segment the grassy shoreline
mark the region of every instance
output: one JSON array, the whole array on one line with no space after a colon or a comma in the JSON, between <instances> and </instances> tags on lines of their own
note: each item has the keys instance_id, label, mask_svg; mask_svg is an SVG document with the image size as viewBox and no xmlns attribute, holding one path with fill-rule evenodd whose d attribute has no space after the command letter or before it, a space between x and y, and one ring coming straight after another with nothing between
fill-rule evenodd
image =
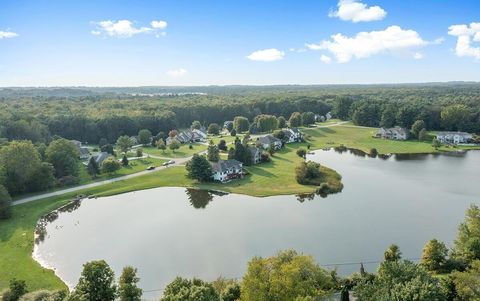
<instances>
[{"instance_id":1,"label":"grassy shoreline","mask_svg":"<svg viewBox=\"0 0 480 301\"><path fill-rule=\"evenodd\" d=\"M318 187L301 185L296 182L294 168L302 159L296 155L297 148L306 148L309 144L312 150L343 145L350 148L355 148L368 153L371 148L376 148L379 154L396 153L431 153L449 151L468 148L450 149L443 147L435 151L430 142L408 141L395 141L372 138L373 128L356 127L349 124L327 127L307 128L301 129L309 136L308 142L288 145L274 155L271 162L247 167L250 175L242 179L223 184L217 183L199 183L187 178L184 167L171 167L164 170L122 181L86 189L25 204L14 206L12 219L5 221L0 221L0 290L8 286L8 281L13 278L21 279L27 282L29 290L44 289L62 289L66 288L65 284L50 270L44 268L31 257L34 245L34 229L39 218L44 215L66 204L74 197L80 194L102 196L108 196L128 192L159 187L182 187L206 189L263 197L275 195L308 194L314 193ZM333 170L323 167L326 175L326 182L335 187L339 188L341 184L341 176Z\"/></svg>"}]
</instances>

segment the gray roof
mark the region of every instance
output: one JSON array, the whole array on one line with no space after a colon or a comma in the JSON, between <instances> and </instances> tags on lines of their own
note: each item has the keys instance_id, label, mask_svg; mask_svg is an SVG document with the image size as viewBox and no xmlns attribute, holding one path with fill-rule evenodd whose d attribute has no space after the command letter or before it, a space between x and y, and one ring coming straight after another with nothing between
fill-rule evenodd
<instances>
[{"instance_id":1,"label":"gray roof","mask_svg":"<svg viewBox=\"0 0 480 301\"><path fill-rule=\"evenodd\" d=\"M252 146L247 148L249 149L248 150L251 152L252 156L260 155L261 154L261 150L259 148Z\"/></svg>"},{"instance_id":2,"label":"gray roof","mask_svg":"<svg viewBox=\"0 0 480 301\"><path fill-rule=\"evenodd\" d=\"M80 156L89 155L90 153L87 147L81 147L79 148Z\"/></svg>"},{"instance_id":3,"label":"gray roof","mask_svg":"<svg viewBox=\"0 0 480 301\"><path fill-rule=\"evenodd\" d=\"M224 172L232 168L241 169L242 165L242 163L241 162L234 159L231 159L227 160L221 160L212 164L212 170L215 172Z\"/></svg>"},{"instance_id":4,"label":"gray roof","mask_svg":"<svg viewBox=\"0 0 480 301\"><path fill-rule=\"evenodd\" d=\"M103 162L104 160L110 156L110 154L106 152L101 152L97 154L93 156L93 157L99 167Z\"/></svg>"},{"instance_id":5,"label":"gray roof","mask_svg":"<svg viewBox=\"0 0 480 301\"><path fill-rule=\"evenodd\" d=\"M406 135L408 134L408 130L397 126L393 128L381 128L380 127L379 132L383 131L387 134L393 134Z\"/></svg>"},{"instance_id":6,"label":"gray roof","mask_svg":"<svg viewBox=\"0 0 480 301\"><path fill-rule=\"evenodd\" d=\"M300 130L297 128L290 128L291 131L296 134L301 134Z\"/></svg>"},{"instance_id":7,"label":"gray roof","mask_svg":"<svg viewBox=\"0 0 480 301\"><path fill-rule=\"evenodd\" d=\"M457 132L449 131L445 131L443 132L438 132L437 135L438 136L456 135L458 135L466 137L472 137L473 135L469 133L465 132Z\"/></svg>"},{"instance_id":8,"label":"gray roof","mask_svg":"<svg viewBox=\"0 0 480 301\"><path fill-rule=\"evenodd\" d=\"M268 135L258 138L258 141L262 144L269 144L281 142L281 140L271 135Z\"/></svg>"}]
</instances>

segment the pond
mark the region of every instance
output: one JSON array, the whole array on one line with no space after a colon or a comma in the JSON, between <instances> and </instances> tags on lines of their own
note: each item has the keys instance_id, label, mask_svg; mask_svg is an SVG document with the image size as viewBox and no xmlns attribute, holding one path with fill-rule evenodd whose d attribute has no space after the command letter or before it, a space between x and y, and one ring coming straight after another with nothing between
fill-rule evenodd
<instances>
[{"instance_id":1,"label":"pond","mask_svg":"<svg viewBox=\"0 0 480 301\"><path fill-rule=\"evenodd\" d=\"M232 194L228 195L181 188L160 188L95 199L86 199L53 213L45 220L34 251L34 257L45 266L55 269L57 274L70 286L75 286L82 269L82 264L90 260L105 259L115 271L118 278L123 266L130 265L138 268L142 288L147 291L143 298L157 298L165 286L177 275L213 280L219 276L238 279L245 272L248 261L255 255L269 256L282 249L294 249L312 255L321 264L328 268L337 268L340 274L345 275L359 269L359 262L365 262L366 271L374 271L386 248L392 243L398 244L405 258L417 259L426 241L432 238L443 240L450 246L467 207L474 202L480 202L477 186L480 182L480 151L442 155L405 155L386 158L371 158L355 151L318 150L307 158L335 169L343 176L344 190L340 193L323 198L319 196L280 196L261 198Z\"/></svg>"}]
</instances>

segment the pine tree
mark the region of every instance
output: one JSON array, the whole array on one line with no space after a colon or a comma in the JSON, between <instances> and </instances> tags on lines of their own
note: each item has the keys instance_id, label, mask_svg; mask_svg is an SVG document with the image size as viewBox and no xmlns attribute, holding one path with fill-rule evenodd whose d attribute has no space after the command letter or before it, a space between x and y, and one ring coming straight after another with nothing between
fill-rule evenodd
<instances>
[{"instance_id":1,"label":"pine tree","mask_svg":"<svg viewBox=\"0 0 480 301\"><path fill-rule=\"evenodd\" d=\"M129 165L129 161L126 155L124 153L122 160L122 164L123 166L127 166Z\"/></svg>"},{"instance_id":2,"label":"pine tree","mask_svg":"<svg viewBox=\"0 0 480 301\"><path fill-rule=\"evenodd\" d=\"M90 175L95 178L100 172L99 166L94 158L95 157L91 157L87 166L87 170Z\"/></svg>"},{"instance_id":3,"label":"pine tree","mask_svg":"<svg viewBox=\"0 0 480 301\"><path fill-rule=\"evenodd\" d=\"M212 142L214 141L210 141L210 143L208 147L207 154L208 161L213 162L217 162L220 160L220 156L218 147Z\"/></svg>"},{"instance_id":4,"label":"pine tree","mask_svg":"<svg viewBox=\"0 0 480 301\"><path fill-rule=\"evenodd\" d=\"M199 156L198 154L194 154L192 158L188 163L187 161L186 168L188 173L188 177L202 182L209 181L212 179L212 168L210 164L204 156Z\"/></svg>"}]
</instances>

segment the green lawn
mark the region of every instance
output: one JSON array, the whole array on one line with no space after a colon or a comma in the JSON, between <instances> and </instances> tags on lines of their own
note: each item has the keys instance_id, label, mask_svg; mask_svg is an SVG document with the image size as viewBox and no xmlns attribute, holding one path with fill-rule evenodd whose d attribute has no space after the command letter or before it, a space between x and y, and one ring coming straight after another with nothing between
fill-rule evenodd
<instances>
[{"instance_id":1,"label":"green lawn","mask_svg":"<svg viewBox=\"0 0 480 301\"><path fill-rule=\"evenodd\" d=\"M207 145L202 144L198 143L194 143L193 145L192 143L192 149L189 148L189 144L182 144L180 148L174 151L173 151L168 148L164 151L158 149L154 147L143 147L143 150L144 154L148 154L169 158L180 158L189 157L196 153L198 153L206 150L207 149Z\"/></svg>"}]
</instances>

